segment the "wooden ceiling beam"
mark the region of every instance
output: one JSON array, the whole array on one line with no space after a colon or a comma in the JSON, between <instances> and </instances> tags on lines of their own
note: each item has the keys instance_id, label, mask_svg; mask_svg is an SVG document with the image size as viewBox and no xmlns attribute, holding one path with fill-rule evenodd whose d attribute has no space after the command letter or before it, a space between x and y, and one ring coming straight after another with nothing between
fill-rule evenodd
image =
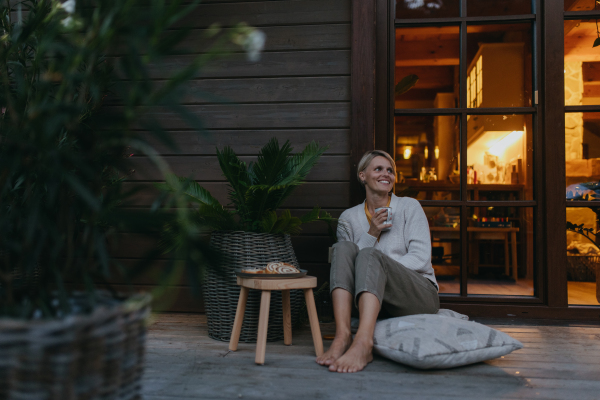
<instances>
[{"instance_id":1,"label":"wooden ceiling beam","mask_svg":"<svg viewBox=\"0 0 600 400\"><path fill-rule=\"evenodd\" d=\"M564 10L567 11L586 11L593 10L594 8L594 3L593 1L585 0L565 0L564 3Z\"/></svg>"},{"instance_id":2,"label":"wooden ceiling beam","mask_svg":"<svg viewBox=\"0 0 600 400\"><path fill-rule=\"evenodd\" d=\"M424 41L396 42L396 67L429 66L438 66L459 65L459 45L458 41L449 40L451 41Z\"/></svg>"}]
</instances>

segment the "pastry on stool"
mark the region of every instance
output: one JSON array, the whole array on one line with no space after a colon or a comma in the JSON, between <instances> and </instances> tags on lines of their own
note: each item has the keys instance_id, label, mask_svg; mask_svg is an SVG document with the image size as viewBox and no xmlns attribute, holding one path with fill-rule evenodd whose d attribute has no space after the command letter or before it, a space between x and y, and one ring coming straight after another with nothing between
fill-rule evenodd
<instances>
[{"instance_id":1,"label":"pastry on stool","mask_svg":"<svg viewBox=\"0 0 600 400\"><path fill-rule=\"evenodd\" d=\"M282 262L272 262L266 265L265 273L270 274L289 274L298 273L301 271L290 264Z\"/></svg>"},{"instance_id":2,"label":"pastry on stool","mask_svg":"<svg viewBox=\"0 0 600 400\"><path fill-rule=\"evenodd\" d=\"M254 274L265 274L265 269L263 268L257 268L249 267L251 268L244 269L243 268L241 272L245 273Z\"/></svg>"}]
</instances>

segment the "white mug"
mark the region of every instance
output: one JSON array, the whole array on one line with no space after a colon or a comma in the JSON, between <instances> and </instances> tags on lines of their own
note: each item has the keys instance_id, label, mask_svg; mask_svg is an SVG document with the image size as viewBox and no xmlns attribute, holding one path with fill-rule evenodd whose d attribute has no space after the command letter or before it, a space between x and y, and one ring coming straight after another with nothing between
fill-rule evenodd
<instances>
[{"instance_id":1,"label":"white mug","mask_svg":"<svg viewBox=\"0 0 600 400\"><path fill-rule=\"evenodd\" d=\"M392 208L390 207L379 207L381 208L377 208L373 211L376 213L380 210L385 209L387 210L387 218L385 222L385 224L392 224ZM387 227L389 228L385 228L381 231L386 231L390 229L392 227Z\"/></svg>"}]
</instances>

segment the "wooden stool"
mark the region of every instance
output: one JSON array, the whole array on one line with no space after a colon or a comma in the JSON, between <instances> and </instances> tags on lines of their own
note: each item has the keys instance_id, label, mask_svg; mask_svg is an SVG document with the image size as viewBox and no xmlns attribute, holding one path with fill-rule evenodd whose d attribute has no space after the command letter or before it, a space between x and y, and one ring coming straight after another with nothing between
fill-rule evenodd
<instances>
[{"instance_id":1,"label":"wooden stool","mask_svg":"<svg viewBox=\"0 0 600 400\"><path fill-rule=\"evenodd\" d=\"M241 290L229 346L229 350L236 352L241 331L249 289L262 289L255 362L263 366L265 360L266 344L271 292L273 290L282 290L284 337L284 345L292 345L292 333L290 299L290 289L303 289L305 297L309 319L316 355L319 356L323 354L323 345L312 288L316 287L317 283L316 277L306 276L301 278L283 279L237 278L237 284L241 286Z\"/></svg>"}]
</instances>

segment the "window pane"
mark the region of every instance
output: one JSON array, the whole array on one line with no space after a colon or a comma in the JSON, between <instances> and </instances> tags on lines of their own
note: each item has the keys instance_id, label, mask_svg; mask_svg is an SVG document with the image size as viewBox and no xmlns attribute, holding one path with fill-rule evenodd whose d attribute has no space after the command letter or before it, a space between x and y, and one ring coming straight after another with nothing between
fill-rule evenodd
<instances>
[{"instance_id":1,"label":"window pane","mask_svg":"<svg viewBox=\"0 0 600 400\"><path fill-rule=\"evenodd\" d=\"M587 11L594 10L595 8L595 1L568 0L564 0L564 10L567 11Z\"/></svg>"},{"instance_id":2,"label":"window pane","mask_svg":"<svg viewBox=\"0 0 600 400\"><path fill-rule=\"evenodd\" d=\"M565 113L565 144L566 200L573 201L600 200L600 112L590 113Z\"/></svg>"},{"instance_id":3,"label":"window pane","mask_svg":"<svg viewBox=\"0 0 600 400\"><path fill-rule=\"evenodd\" d=\"M514 107L531 106L532 71L531 56L531 24L527 23L513 24L471 25L467 26L467 79L465 83L467 94L467 107L473 108L486 107Z\"/></svg>"},{"instance_id":4,"label":"window pane","mask_svg":"<svg viewBox=\"0 0 600 400\"><path fill-rule=\"evenodd\" d=\"M459 17L460 0L396 0L396 18L401 19L432 18Z\"/></svg>"},{"instance_id":5,"label":"window pane","mask_svg":"<svg viewBox=\"0 0 600 400\"><path fill-rule=\"evenodd\" d=\"M460 51L459 26L453 26L436 27L396 28L395 86L404 78L414 74L419 78L416 85L404 93L395 95L395 108L451 108L456 106L458 84ZM443 99L438 98L438 94L443 94Z\"/></svg>"},{"instance_id":6,"label":"window pane","mask_svg":"<svg viewBox=\"0 0 600 400\"><path fill-rule=\"evenodd\" d=\"M469 274L467 291L469 295L492 295L533 296L534 292L533 271L533 238L533 207L473 207L469 209L468 242L468 268Z\"/></svg>"},{"instance_id":7,"label":"window pane","mask_svg":"<svg viewBox=\"0 0 600 400\"><path fill-rule=\"evenodd\" d=\"M598 37L595 20L569 20L564 22L564 27L565 37L564 41L565 51L564 63L565 83L565 105L600 105L600 53L598 47L593 47L594 42Z\"/></svg>"},{"instance_id":8,"label":"window pane","mask_svg":"<svg viewBox=\"0 0 600 400\"><path fill-rule=\"evenodd\" d=\"M567 208L567 268L568 290L568 301L570 305L600 305L600 294L598 282L600 278L600 251L598 246L600 242L600 236L596 234L599 228L598 222L600 207ZM570 224L577 225L581 228L570 227Z\"/></svg>"},{"instance_id":9,"label":"window pane","mask_svg":"<svg viewBox=\"0 0 600 400\"><path fill-rule=\"evenodd\" d=\"M478 201L486 200L493 201L533 200L533 154L532 115L468 115L467 132L467 173L468 199Z\"/></svg>"},{"instance_id":10,"label":"window pane","mask_svg":"<svg viewBox=\"0 0 600 400\"><path fill-rule=\"evenodd\" d=\"M496 0L492 1L488 0L467 0L467 15L471 17L476 16L492 16L513 15L528 14L532 13L531 5L531 1L523 0Z\"/></svg>"},{"instance_id":11,"label":"window pane","mask_svg":"<svg viewBox=\"0 0 600 400\"><path fill-rule=\"evenodd\" d=\"M441 293L454 294L460 294L460 269L461 261L460 230L460 208L456 207L423 207L429 222L432 246L432 263Z\"/></svg>"},{"instance_id":12,"label":"window pane","mask_svg":"<svg viewBox=\"0 0 600 400\"><path fill-rule=\"evenodd\" d=\"M422 199L445 200L458 200L460 196L460 177L458 169L459 139L459 116L449 115L451 116L401 116L395 117L395 157L398 176L396 182L395 193L400 196L407 196Z\"/></svg>"}]
</instances>

